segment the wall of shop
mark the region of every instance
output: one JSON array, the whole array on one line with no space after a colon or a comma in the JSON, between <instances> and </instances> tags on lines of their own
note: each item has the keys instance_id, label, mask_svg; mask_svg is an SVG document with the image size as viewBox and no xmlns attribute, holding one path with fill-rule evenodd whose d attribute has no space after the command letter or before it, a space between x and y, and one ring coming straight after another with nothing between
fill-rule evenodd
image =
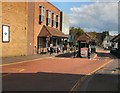
<instances>
[{"instance_id":1,"label":"wall of shop","mask_svg":"<svg viewBox=\"0 0 120 93\"><path fill-rule=\"evenodd\" d=\"M2 2L0 2L0 31L2 32L2 23L1 25L2 21ZM0 58L2 55L2 34L1 32L0 35Z\"/></svg>"},{"instance_id":2,"label":"wall of shop","mask_svg":"<svg viewBox=\"0 0 120 93\"><path fill-rule=\"evenodd\" d=\"M3 43L2 41L2 55L3 57L18 56L22 56L27 55L27 32L28 28L27 23L27 8L29 7L25 6L28 4L25 2L2 2L2 25L6 25L10 26L10 41L6 43ZM2 37L1 33L0 35L0 39Z\"/></svg>"},{"instance_id":3,"label":"wall of shop","mask_svg":"<svg viewBox=\"0 0 120 93\"><path fill-rule=\"evenodd\" d=\"M37 39L38 35L40 32L43 25L46 25L46 16L47 18L46 14L46 10L50 10L51 12L51 16L53 12L54 13L56 13L59 17L60 15L60 10L58 9L54 6L48 2L36 2L35 5L34 18L34 51L35 49L35 45L37 48ZM43 23L39 24L39 6L43 6L45 10L44 21ZM50 28L52 24L52 20L50 20L50 26L49 24ZM60 26L56 29L59 29L60 31ZM55 26L54 27L55 29Z\"/></svg>"}]
</instances>

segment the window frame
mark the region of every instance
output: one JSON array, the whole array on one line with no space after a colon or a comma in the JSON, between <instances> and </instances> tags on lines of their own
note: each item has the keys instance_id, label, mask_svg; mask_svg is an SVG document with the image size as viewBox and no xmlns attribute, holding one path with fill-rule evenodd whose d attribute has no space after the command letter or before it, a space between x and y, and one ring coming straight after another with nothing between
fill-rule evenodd
<instances>
[{"instance_id":1,"label":"window frame","mask_svg":"<svg viewBox=\"0 0 120 93\"><path fill-rule=\"evenodd\" d=\"M49 10L45 10L47 11L46 24L47 25L51 24L50 23L51 15L51 11Z\"/></svg>"},{"instance_id":2,"label":"window frame","mask_svg":"<svg viewBox=\"0 0 120 93\"><path fill-rule=\"evenodd\" d=\"M41 12L39 14L39 24L43 23L44 21L45 14L45 10L44 6L39 5L39 9Z\"/></svg>"}]
</instances>

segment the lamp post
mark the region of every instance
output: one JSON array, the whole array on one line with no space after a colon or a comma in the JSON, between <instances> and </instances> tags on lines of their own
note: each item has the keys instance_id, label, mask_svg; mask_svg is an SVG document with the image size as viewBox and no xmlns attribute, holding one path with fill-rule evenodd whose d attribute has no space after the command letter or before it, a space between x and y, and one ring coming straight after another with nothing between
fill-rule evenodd
<instances>
[{"instance_id":1,"label":"lamp post","mask_svg":"<svg viewBox=\"0 0 120 93\"><path fill-rule=\"evenodd\" d=\"M63 38L61 39L62 43L62 52L64 52L64 48L63 50L64 46L63 48L64 43L64 39Z\"/></svg>"},{"instance_id":2,"label":"lamp post","mask_svg":"<svg viewBox=\"0 0 120 93\"><path fill-rule=\"evenodd\" d=\"M74 47L74 57L72 58L75 58L76 54L76 43L75 41L73 45Z\"/></svg>"}]
</instances>

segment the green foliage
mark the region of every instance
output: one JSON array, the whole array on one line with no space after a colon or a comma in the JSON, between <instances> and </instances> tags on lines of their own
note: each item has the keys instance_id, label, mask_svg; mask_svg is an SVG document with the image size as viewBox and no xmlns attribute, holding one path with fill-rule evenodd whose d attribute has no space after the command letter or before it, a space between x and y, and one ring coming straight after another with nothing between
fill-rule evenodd
<instances>
[{"instance_id":1,"label":"green foliage","mask_svg":"<svg viewBox=\"0 0 120 93\"><path fill-rule=\"evenodd\" d=\"M92 32L87 33L90 34L95 40L96 38L97 33L94 31Z\"/></svg>"},{"instance_id":2,"label":"green foliage","mask_svg":"<svg viewBox=\"0 0 120 93\"><path fill-rule=\"evenodd\" d=\"M71 27L70 30L70 35L74 35L75 39L75 40L81 35L85 32L84 30L79 27L77 28Z\"/></svg>"}]
</instances>

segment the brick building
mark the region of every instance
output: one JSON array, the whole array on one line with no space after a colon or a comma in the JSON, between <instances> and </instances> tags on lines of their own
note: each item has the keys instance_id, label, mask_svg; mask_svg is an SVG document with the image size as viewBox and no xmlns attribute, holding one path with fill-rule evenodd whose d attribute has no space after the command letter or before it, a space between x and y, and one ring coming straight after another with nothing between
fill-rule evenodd
<instances>
[{"instance_id":1,"label":"brick building","mask_svg":"<svg viewBox=\"0 0 120 93\"><path fill-rule=\"evenodd\" d=\"M31 55L34 54L43 52L47 52L47 47L49 47L52 43L54 47L59 46L60 46L61 39L64 39L66 36L59 30L61 30L60 19L60 13L61 11L53 5L45 0L44 2L3 2L0 4L2 7L2 27L0 35L2 42L0 42L2 46L2 57L17 56Z\"/></svg>"}]
</instances>

